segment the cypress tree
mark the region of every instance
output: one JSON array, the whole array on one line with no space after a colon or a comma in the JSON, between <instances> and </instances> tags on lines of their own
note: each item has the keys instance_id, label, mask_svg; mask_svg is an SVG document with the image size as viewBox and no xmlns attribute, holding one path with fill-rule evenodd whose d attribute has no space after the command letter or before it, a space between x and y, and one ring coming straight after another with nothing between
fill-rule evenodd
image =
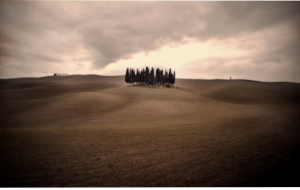
<instances>
[{"instance_id":1,"label":"cypress tree","mask_svg":"<svg viewBox=\"0 0 300 190\"><path fill-rule=\"evenodd\" d=\"M161 70L160 73L160 85L164 85L165 81L164 80L163 70Z\"/></svg>"},{"instance_id":2,"label":"cypress tree","mask_svg":"<svg viewBox=\"0 0 300 190\"><path fill-rule=\"evenodd\" d=\"M134 73L133 69L131 69L130 74L130 82L133 86L133 82L134 80L133 77L134 79L134 75L133 71Z\"/></svg>"},{"instance_id":3,"label":"cypress tree","mask_svg":"<svg viewBox=\"0 0 300 190\"><path fill-rule=\"evenodd\" d=\"M128 83L129 83L129 71L127 67L125 78L125 82Z\"/></svg>"},{"instance_id":4,"label":"cypress tree","mask_svg":"<svg viewBox=\"0 0 300 190\"><path fill-rule=\"evenodd\" d=\"M149 75L150 77L149 69L150 68L146 67L145 80L146 85L148 86L149 82Z\"/></svg>"},{"instance_id":5,"label":"cypress tree","mask_svg":"<svg viewBox=\"0 0 300 190\"><path fill-rule=\"evenodd\" d=\"M132 68L132 83L135 83L136 81L136 77L135 72Z\"/></svg>"},{"instance_id":6,"label":"cypress tree","mask_svg":"<svg viewBox=\"0 0 300 190\"><path fill-rule=\"evenodd\" d=\"M170 83L171 85L172 81L172 77L173 79L171 69L170 67L169 72L168 79L168 83Z\"/></svg>"},{"instance_id":7,"label":"cypress tree","mask_svg":"<svg viewBox=\"0 0 300 190\"><path fill-rule=\"evenodd\" d=\"M159 85L160 83L160 74L159 69L156 69L156 76L155 80L156 78L155 82L156 80L156 85Z\"/></svg>"},{"instance_id":8,"label":"cypress tree","mask_svg":"<svg viewBox=\"0 0 300 190\"><path fill-rule=\"evenodd\" d=\"M141 82L139 81L140 73L139 75L139 70L137 68L136 79L136 83L137 83Z\"/></svg>"},{"instance_id":9,"label":"cypress tree","mask_svg":"<svg viewBox=\"0 0 300 190\"><path fill-rule=\"evenodd\" d=\"M169 82L168 77L168 73L165 69L165 74L164 78L165 80L165 84L168 84Z\"/></svg>"},{"instance_id":10,"label":"cypress tree","mask_svg":"<svg viewBox=\"0 0 300 190\"><path fill-rule=\"evenodd\" d=\"M175 72L174 70L173 82L172 86L175 82Z\"/></svg>"},{"instance_id":11,"label":"cypress tree","mask_svg":"<svg viewBox=\"0 0 300 190\"><path fill-rule=\"evenodd\" d=\"M154 71L153 67L152 67L150 75L150 85L152 85L153 87L154 83Z\"/></svg>"},{"instance_id":12,"label":"cypress tree","mask_svg":"<svg viewBox=\"0 0 300 190\"><path fill-rule=\"evenodd\" d=\"M131 85L132 81L132 71L130 67L129 72L129 82Z\"/></svg>"},{"instance_id":13,"label":"cypress tree","mask_svg":"<svg viewBox=\"0 0 300 190\"><path fill-rule=\"evenodd\" d=\"M145 83L145 70L143 69L141 73L141 81L144 85Z\"/></svg>"}]
</instances>

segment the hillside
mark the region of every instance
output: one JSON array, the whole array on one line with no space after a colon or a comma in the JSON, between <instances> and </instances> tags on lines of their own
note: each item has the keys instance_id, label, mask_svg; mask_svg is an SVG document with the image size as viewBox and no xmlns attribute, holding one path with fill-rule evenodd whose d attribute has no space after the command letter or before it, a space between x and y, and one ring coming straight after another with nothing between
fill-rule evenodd
<instances>
[{"instance_id":1,"label":"hillside","mask_svg":"<svg viewBox=\"0 0 300 190\"><path fill-rule=\"evenodd\" d=\"M124 76L73 75L61 77L0 79L0 176L0 186L29 187L41 187L84 186L105 187L110 186L119 187L218 186L300 186L297 177L292 173L299 171L300 120L299 116L300 98L300 84L280 82L274 83L240 80L199 80L177 79L173 88L157 88L137 86L129 86L125 83Z\"/></svg>"}]
</instances>

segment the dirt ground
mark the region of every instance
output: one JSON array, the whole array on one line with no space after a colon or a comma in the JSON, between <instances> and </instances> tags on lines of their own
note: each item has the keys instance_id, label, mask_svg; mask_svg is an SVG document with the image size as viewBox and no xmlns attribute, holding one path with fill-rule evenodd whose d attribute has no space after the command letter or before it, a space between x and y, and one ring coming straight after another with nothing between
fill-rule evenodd
<instances>
[{"instance_id":1,"label":"dirt ground","mask_svg":"<svg viewBox=\"0 0 300 190\"><path fill-rule=\"evenodd\" d=\"M213 186L218 187L257 186L300 186L300 182L297 175L300 170L300 108L300 84L283 82L269 83L241 80L199 80L177 79L173 88L157 88L137 86L129 86L124 82L125 76L72 75L61 77L54 77L7 79L0 79L0 187L153 187L168 187Z\"/></svg>"}]
</instances>

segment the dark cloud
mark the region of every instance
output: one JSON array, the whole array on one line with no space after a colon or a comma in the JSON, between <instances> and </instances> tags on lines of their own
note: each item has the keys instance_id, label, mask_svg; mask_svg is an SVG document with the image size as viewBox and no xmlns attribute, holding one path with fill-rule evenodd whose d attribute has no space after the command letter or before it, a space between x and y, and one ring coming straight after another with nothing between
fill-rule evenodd
<instances>
[{"instance_id":1,"label":"dark cloud","mask_svg":"<svg viewBox=\"0 0 300 190\"><path fill-rule=\"evenodd\" d=\"M0 2L0 54L1 60L8 61L7 57L14 59L14 63L27 61L38 62L46 65L65 63L69 55L70 60L80 59L87 60L93 63L92 67L96 69L103 68L107 65L122 59L130 59L134 53L149 52L168 46L184 44L186 38L192 38L201 41L208 41L212 39L224 40L242 35L250 35L274 28L280 30L292 26L295 31L292 38L281 36L282 32L277 32L279 36L263 39L271 49L262 51L252 58L253 62L260 64L270 61L277 62L282 62L283 57L288 57L297 64L299 48L300 2L94 2L13 2ZM254 48L250 41L240 43L240 48ZM79 50L84 52L81 57L77 54ZM49 65L51 72L55 72Z\"/></svg>"}]
</instances>

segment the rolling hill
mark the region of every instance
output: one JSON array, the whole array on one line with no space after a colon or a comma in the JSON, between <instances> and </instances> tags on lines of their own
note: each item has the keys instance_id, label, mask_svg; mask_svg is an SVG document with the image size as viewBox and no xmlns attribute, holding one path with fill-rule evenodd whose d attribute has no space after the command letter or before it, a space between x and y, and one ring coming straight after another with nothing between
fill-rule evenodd
<instances>
[{"instance_id":1,"label":"rolling hill","mask_svg":"<svg viewBox=\"0 0 300 190\"><path fill-rule=\"evenodd\" d=\"M74 75L69 76L33 78L0 79L0 176L0 186L9 187L141 187L238 186L300 186L298 179L292 172L299 172L300 119L299 115L300 99L300 83L276 82L271 83L242 80L201 80L177 79L173 88L157 88L138 86L129 86L124 81L124 76Z\"/></svg>"}]
</instances>

